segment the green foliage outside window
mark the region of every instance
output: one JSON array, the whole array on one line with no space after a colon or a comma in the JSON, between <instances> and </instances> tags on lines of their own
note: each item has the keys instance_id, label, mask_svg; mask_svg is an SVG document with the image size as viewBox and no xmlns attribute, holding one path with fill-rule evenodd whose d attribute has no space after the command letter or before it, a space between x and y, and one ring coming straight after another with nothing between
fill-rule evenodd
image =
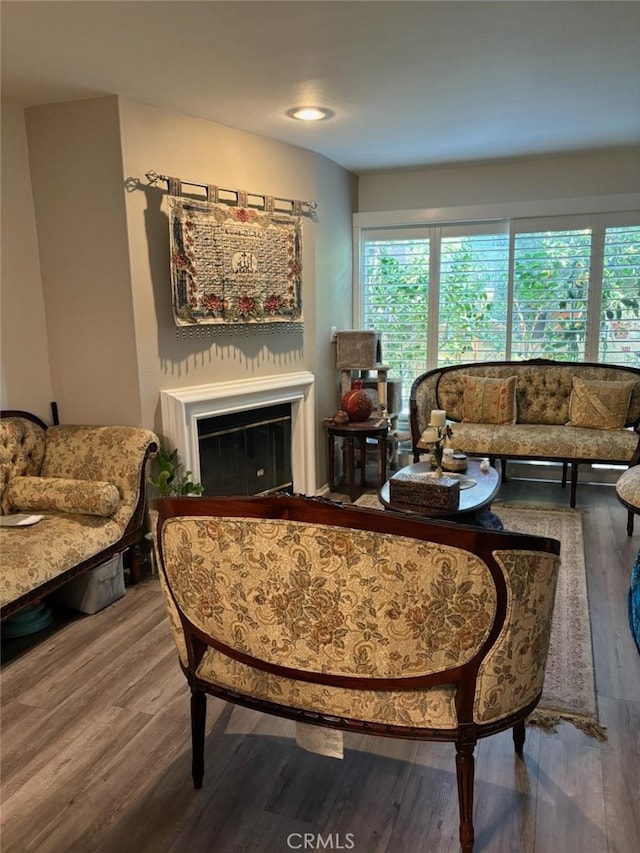
<instances>
[{"instance_id":1,"label":"green foliage outside window","mask_svg":"<svg viewBox=\"0 0 640 853\"><path fill-rule=\"evenodd\" d=\"M515 244L512 337L511 356L517 359L548 357L561 360L583 360L585 355L591 235L588 231L517 234Z\"/></svg>"},{"instance_id":2,"label":"green foliage outside window","mask_svg":"<svg viewBox=\"0 0 640 853\"><path fill-rule=\"evenodd\" d=\"M438 366L470 361L500 360L506 355L508 237L505 233L461 238L444 237L441 242L440 280L439 285Z\"/></svg>"},{"instance_id":3,"label":"green foliage outside window","mask_svg":"<svg viewBox=\"0 0 640 853\"><path fill-rule=\"evenodd\" d=\"M561 360L585 360L588 347L589 313L597 302L590 290L593 261L591 230L516 233L514 240L512 281L509 285L508 235L501 234L450 238L445 236L438 243L439 259L438 282L430 281L430 255L434 245L433 238L365 241L364 326L381 331L384 362L390 366L392 375L402 378L405 404L414 378L427 369L429 310L438 312L437 365L444 365L476 360L546 358ZM601 280L595 282L594 292L601 288L598 360L640 367L640 226L606 229Z\"/></svg>"},{"instance_id":4,"label":"green foliage outside window","mask_svg":"<svg viewBox=\"0 0 640 853\"><path fill-rule=\"evenodd\" d=\"M429 260L429 246L422 241L385 241L368 245L367 260L366 315L365 326L380 331L383 345L383 362L391 367L391 374L402 380L403 394L406 398L413 379L423 371L427 362L426 339L426 329L428 320Z\"/></svg>"},{"instance_id":5,"label":"green foliage outside window","mask_svg":"<svg viewBox=\"0 0 640 853\"><path fill-rule=\"evenodd\" d=\"M602 361L636 367L640 365L640 226L630 228L609 228L605 236L602 298L599 340L600 344L599 357Z\"/></svg>"}]
</instances>

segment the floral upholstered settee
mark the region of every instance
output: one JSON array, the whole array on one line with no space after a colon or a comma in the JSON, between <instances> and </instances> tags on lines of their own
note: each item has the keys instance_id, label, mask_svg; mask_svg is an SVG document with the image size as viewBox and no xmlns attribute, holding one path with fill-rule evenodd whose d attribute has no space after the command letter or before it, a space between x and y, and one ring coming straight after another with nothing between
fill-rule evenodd
<instances>
[{"instance_id":1,"label":"floral upholstered settee","mask_svg":"<svg viewBox=\"0 0 640 853\"><path fill-rule=\"evenodd\" d=\"M3 412L0 421L0 500L2 516L18 513L42 515L42 520L30 526L1 526L0 531L0 602L2 619L6 618L28 604L34 603L73 577L106 561L117 552L132 548L132 577L137 580L140 546L143 540L146 460L157 451L158 438L148 429L122 426L57 425L49 427L37 417L25 412Z\"/></svg>"},{"instance_id":2,"label":"floral upholstered settee","mask_svg":"<svg viewBox=\"0 0 640 853\"><path fill-rule=\"evenodd\" d=\"M482 456L503 460L503 476L508 459L556 461L563 464L563 487L566 483L567 469L571 465L571 507L575 506L579 464L600 463L635 465L640 461L640 369L582 362L578 363L538 359L527 361L468 363L427 371L413 382L410 397L410 418L414 461L431 448L430 414L432 410L445 410L448 421L452 422L454 446L472 456Z\"/></svg>"},{"instance_id":3,"label":"floral upholstered settee","mask_svg":"<svg viewBox=\"0 0 640 853\"><path fill-rule=\"evenodd\" d=\"M179 659L191 690L193 783L197 789L203 784L206 694L303 723L382 736L455 742L460 811L460 838L463 851L473 850L473 752L478 739L511 728L518 753L524 748L524 720L539 701L544 679L559 563L560 543L553 539L495 531L343 505L315 498L281 495L249 498L166 498L153 500L151 511L159 574Z\"/></svg>"}]
</instances>

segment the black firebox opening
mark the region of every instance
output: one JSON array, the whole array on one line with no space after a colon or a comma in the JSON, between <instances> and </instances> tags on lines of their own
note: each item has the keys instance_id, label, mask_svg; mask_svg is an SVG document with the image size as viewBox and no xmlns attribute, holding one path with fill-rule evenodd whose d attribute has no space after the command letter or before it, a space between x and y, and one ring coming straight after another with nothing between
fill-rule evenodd
<instances>
[{"instance_id":1,"label":"black firebox opening","mask_svg":"<svg viewBox=\"0 0 640 853\"><path fill-rule=\"evenodd\" d=\"M204 494L212 496L231 495L254 495L283 490L292 490L291 443L291 403L285 403L246 411L237 412L200 420L198 426L201 483L204 487Z\"/></svg>"}]
</instances>

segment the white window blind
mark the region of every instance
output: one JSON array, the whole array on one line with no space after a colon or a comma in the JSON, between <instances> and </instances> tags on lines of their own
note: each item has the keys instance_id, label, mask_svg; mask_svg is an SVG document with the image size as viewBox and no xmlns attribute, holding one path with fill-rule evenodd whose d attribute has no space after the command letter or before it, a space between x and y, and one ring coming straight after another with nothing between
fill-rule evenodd
<instances>
[{"instance_id":1,"label":"white window blind","mask_svg":"<svg viewBox=\"0 0 640 853\"><path fill-rule=\"evenodd\" d=\"M640 226L606 228L604 239L602 287L599 350L599 360L608 363L626 365L636 367L640 366Z\"/></svg>"},{"instance_id":2,"label":"white window blind","mask_svg":"<svg viewBox=\"0 0 640 853\"><path fill-rule=\"evenodd\" d=\"M545 357L561 360L585 360L591 247L591 229L571 229L515 234L513 269L513 303L511 337L511 357L515 359Z\"/></svg>"},{"instance_id":3,"label":"white window blind","mask_svg":"<svg viewBox=\"0 0 640 853\"><path fill-rule=\"evenodd\" d=\"M501 359L505 357L506 345L509 240L506 223L499 230L494 223L483 226L443 227L440 239L438 366L463 362Z\"/></svg>"},{"instance_id":4,"label":"white window blind","mask_svg":"<svg viewBox=\"0 0 640 853\"><path fill-rule=\"evenodd\" d=\"M405 409L413 380L428 368L463 362L544 357L559 360L597 360L640 367L640 213L623 213L549 217L394 228L362 228L359 282L360 327L381 331L383 361L390 367L390 378L401 377Z\"/></svg>"},{"instance_id":5,"label":"white window blind","mask_svg":"<svg viewBox=\"0 0 640 853\"><path fill-rule=\"evenodd\" d=\"M403 393L406 402L412 380L427 368L427 330L429 309L430 237L425 235L409 237L398 232L390 239L376 239L374 235L365 240L363 250L363 327L381 331L382 355L384 363L391 368L390 376L402 379Z\"/></svg>"}]
</instances>

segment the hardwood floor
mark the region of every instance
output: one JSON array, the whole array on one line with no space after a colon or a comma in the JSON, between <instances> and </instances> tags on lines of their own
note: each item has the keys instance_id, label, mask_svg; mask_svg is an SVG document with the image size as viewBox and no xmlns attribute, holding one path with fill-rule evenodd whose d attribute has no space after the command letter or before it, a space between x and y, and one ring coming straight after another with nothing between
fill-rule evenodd
<instances>
[{"instance_id":1,"label":"hardwood floor","mask_svg":"<svg viewBox=\"0 0 640 853\"><path fill-rule=\"evenodd\" d=\"M190 781L189 693L173 648L156 578L150 577L104 611L70 621L3 665L1 676L2 742L2 853L92 853L165 853L235 852L278 853L289 850L352 849L358 853L447 853L459 850L454 747L345 734L345 760L322 757L295 747L293 723L209 699L204 788L195 792ZM523 762L515 756L510 732L481 741L477 748L475 799L476 850L504 853L633 853L640 849L640 661L627 624L627 592L630 569L640 543L640 522L632 540L626 536L626 514L610 486L579 486L578 506L585 510L584 527L597 688L601 722L608 727L608 740L602 744L564 723L554 735L528 728ZM511 480L501 491L500 499L567 507L569 495L556 485Z\"/></svg>"}]
</instances>

